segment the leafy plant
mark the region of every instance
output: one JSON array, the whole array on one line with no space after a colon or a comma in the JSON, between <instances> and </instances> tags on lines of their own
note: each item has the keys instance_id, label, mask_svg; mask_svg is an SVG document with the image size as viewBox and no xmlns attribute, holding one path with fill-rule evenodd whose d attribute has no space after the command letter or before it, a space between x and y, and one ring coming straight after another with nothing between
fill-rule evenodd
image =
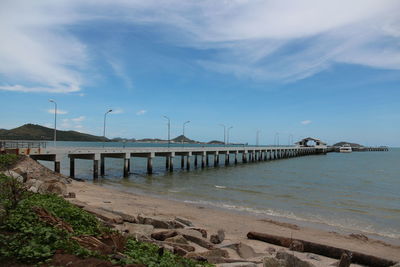
<instances>
[{"instance_id":1,"label":"leafy plant","mask_svg":"<svg viewBox=\"0 0 400 267\"><path fill-rule=\"evenodd\" d=\"M175 266L179 267L212 266L214 266L206 263L200 263L196 261L188 259L175 255L168 251L164 251L161 255L159 252L159 248L155 245L148 243L139 242L133 239L128 239L124 253L126 255L130 257L124 260L123 264L130 264L134 263L139 264L144 264L150 267L166 267Z\"/></svg>"},{"instance_id":2,"label":"leafy plant","mask_svg":"<svg viewBox=\"0 0 400 267\"><path fill-rule=\"evenodd\" d=\"M3 174L0 174L0 210L3 210L4 215L0 213L0 218L3 219L3 217L8 215L11 210L16 208L18 203L23 199L27 192L22 183L11 177L9 177Z\"/></svg>"},{"instance_id":3,"label":"leafy plant","mask_svg":"<svg viewBox=\"0 0 400 267\"><path fill-rule=\"evenodd\" d=\"M4 171L8 170L17 162L19 158L17 155L11 154L0 154L0 171Z\"/></svg>"}]
</instances>

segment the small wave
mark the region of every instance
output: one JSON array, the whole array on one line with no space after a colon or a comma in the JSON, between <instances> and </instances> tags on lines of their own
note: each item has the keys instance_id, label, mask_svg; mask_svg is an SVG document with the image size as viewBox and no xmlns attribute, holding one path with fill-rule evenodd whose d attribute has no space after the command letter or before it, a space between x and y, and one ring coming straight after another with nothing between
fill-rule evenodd
<instances>
[{"instance_id":1,"label":"small wave","mask_svg":"<svg viewBox=\"0 0 400 267\"><path fill-rule=\"evenodd\" d=\"M269 209L264 210L230 204L224 203L217 203L209 201L197 201L185 200L184 203L194 204L198 204L220 208L242 212L246 212L259 215L263 215L284 218L297 221L301 221L307 223L314 223L318 224L327 225L331 227L342 229L348 231L358 231L366 234L375 235L396 239L400 238L400 234L398 234L398 231L390 229L382 230L375 229L372 225L360 225L357 223L348 223L350 222L343 223L339 221L334 222L328 218L324 218L320 216L301 217L296 215L292 212L286 212Z\"/></svg>"},{"instance_id":2,"label":"small wave","mask_svg":"<svg viewBox=\"0 0 400 267\"><path fill-rule=\"evenodd\" d=\"M226 186L214 185L216 188L224 189L228 188Z\"/></svg>"}]
</instances>

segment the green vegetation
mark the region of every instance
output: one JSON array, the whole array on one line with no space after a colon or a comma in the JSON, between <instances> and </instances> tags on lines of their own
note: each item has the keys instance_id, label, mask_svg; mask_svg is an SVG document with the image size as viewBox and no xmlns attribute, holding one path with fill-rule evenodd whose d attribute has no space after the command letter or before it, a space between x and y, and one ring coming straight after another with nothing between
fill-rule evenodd
<instances>
[{"instance_id":1,"label":"green vegetation","mask_svg":"<svg viewBox=\"0 0 400 267\"><path fill-rule=\"evenodd\" d=\"M53 140L54 136L54 129L48 128L43 126L32 124L27 124L10 130L0 129L0 140ZM104 141L103 137L86 134L74 131L65 131L57 130L57 140L60 141ZM105 141L108 141L107 137Z\"/></svg>"},{"instance_id":2,"label":"green vegetation","mask_svg":"<svg viewBox=\"0 0 400 267\"><path fill-rule=\"evenodd\" d=\"M209 266L208 264L200 263L175 255L167 251L162 251L155 245L139 242L132 238L125 239L120 234L101 224L95 216L71 204L62 198L55 195L31 193L25 190L22 184L14 179L1 174L0 181L0 263L18 263L33 264L50 263L54 253L72 254L81 257L94 257L114 264L123 265L134 263L144 264L148 266ZM122 240L122 257L114 258L112 253L103 253L82 247L77 240L89 236L101 239L110 235L116 235Z\"/></svg>"},{"instance_id":3,"label":"green vegetation","mask_svg":"<svg viewBox=\"0 0 400 267\"><path fill-rule=\"evenodd\" d=\"M17 155L9 154L0 154L0 171L4 171L8 170L17 162L19 158Z\"/></svg>"}]
</instances>

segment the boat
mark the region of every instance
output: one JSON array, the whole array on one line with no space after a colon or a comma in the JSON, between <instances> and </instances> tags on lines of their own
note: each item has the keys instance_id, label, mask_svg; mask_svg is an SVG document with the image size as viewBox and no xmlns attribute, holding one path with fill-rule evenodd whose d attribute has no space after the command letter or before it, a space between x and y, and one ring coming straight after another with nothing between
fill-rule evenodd
<instances>
[{"instance_id":1,"label":"boat","mask_svg":"<svg viewBox=\"0 0 400 267\"><path fill-rule=\"evenodd\" d=\"M351 153L352 151L352 149L350 145L349 144L345 144L339 148L339 152L344 153Z\"/></svg>"}]
</instances>

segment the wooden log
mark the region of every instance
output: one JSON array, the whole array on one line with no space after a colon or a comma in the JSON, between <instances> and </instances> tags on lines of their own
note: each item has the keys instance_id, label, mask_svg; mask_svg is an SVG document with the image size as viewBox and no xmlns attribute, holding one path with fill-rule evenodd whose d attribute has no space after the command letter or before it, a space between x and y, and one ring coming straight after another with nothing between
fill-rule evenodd
<instances>
[{"instance_id":1,"label":"wooden log","mask_svg":"<svg viewBox=\"0 0 400 267\"><path fill-rule=\"evenodd\" d=\"M360 253L353 251L349 251L344 249L326 245L316 243L298 239L294 239L262 233L254 232L249 232L246 236L250 239L258 240L277 245L285 247L290 247L291 243L295 241L303 243L304 252L307 252L325 256L331 258L340 259L343 253L352 253L352 263L355 263L368 266L381 267L386 267L391 266L397 264L394 261Z\"/></svg>"}]
</instances>

